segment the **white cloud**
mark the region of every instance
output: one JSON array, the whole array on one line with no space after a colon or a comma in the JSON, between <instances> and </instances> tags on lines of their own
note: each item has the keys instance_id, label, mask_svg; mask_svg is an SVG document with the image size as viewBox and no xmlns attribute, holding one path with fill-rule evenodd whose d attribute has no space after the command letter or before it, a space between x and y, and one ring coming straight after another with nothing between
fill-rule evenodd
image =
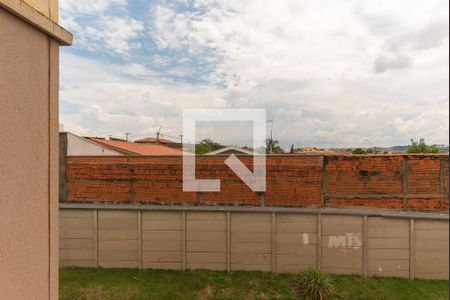
<instances>
[{"instance_id":1,"label":"white cloud","mask_svg":"<svg viewBox=\"0 0 450 300\"><path fill-rule=\"evenodd\" d=\"M441 27L448 24L429 25L436 14L417 24L412 24L408 19L422 20L429 5L424 5L420 2L414 3L396 2L397 6L385 0L379 9L371 1L363 9L361 1L329 1L326 5L322 2L301 2L297 1L263 2L257 0L241 1L216 1L195 1L195 5L204 9L205 13L194 11L180 12L170 5L159 5L153 11L153 26L152 37L161 49L184 49L187 55L208 59L217 64L209 80L214 83L223 83L228 86L253 86L262 81L281 78L298 80L316 78L336 77L344 73L348 76L358 77L371 70L373 60L379 56L384 44L396 39L400 43L412 43L411 47L418 47L419 40L431 47L438 47L446 36ZM373 15L361 14L360 10L371 11ZM402 64L405 64L405 55L401 55ZM378 34L370 35L375 30L379 30ZM439 32L435 33L436 26L440 27Z\"/></svg>"},{"instance_id":2,"label":"white cloud","mask_svg":"<svg viewBox=\"0 0 450 300\"><path fill-rule=\"evenodd\" d=\"M424 136L430 143L448 143L448 79L448 30L443 29L448 23L448 0L420 1L326 1L282 1L194 0L183 4L193 3L191 9L185 11L172 1L162 1L152 7L149 20L140 20L127 15L115 16L108 14L110 7L99 5L102 17L98 23L80 24L74 16L65 19L76 32L76 37L83 42L82 46L98 52L106 48L120 56L128 56L130 63L125 65L104 63L96 59L84 59L75 55L62 55L62 101L79 106L79 112L62 115L63 122L72 130L105 135L127 131L139 136L154 133L161 123L173 136L181 133L180 116L182 107L255 107L268 109L268 118L274 118L275 137L284 145L353 146L361 145L366 137L378 146L408 143L410 138ZM149 51L145 60L131 55L133 47L141 47L140 52ZM194 69L198 64L210 72L195 73ZM149 40L155 49L145 49L144 39ZM194 80L179 82L179 77L190 77ZM153 66L164 67L164 72L153 68ZM87 68L84 76L79 66Z\"/></svg>"},{"instance_id":3,"label":"white cloud","mask_svg":"<svg viewBox=\"0 0 450 300\"><path fill-rule=\"evenodd\" d=\"M75 46L89 50L93 52L110 52L121 55L128 55L131 49L138 48L142 45L136 40L141 32L145 29L144 22L135 19L126 14L118 15L113 14L114 9L118 10L123 8L127 4L127 0L106 0L94 1L80 0L74 1L66 0L61 3L61 24L69 29L74 35L74 40Z\"/></svg>"},{"instance_id":4,"label":"white cloud","mask_svg":"<svg viewBox=\"0 0 450 300\"><path fill-rule=\"evenodd\" d=\"M88 0L60 0L59 5L60 9L63 14L72 14L77 15L75 14L90 15L96 15L100 13L104 13L107 8L111 6L120 5L125 5L127 2L127 0L94 0L96 1Z\"/></svg>"},{"instance_id":5,"label":"white cloud","mask_svg":"<svg viewBox=\"0 0 450 300\"><path fill-rule=\"evenodd\" d=\"M130 65L119 65L108 63L98 62L63 52L61 56L61 62L64 67L61 70L61 85L60 96L62 108L68 105L77 108L70 111L64 111L61 115L61 122L67 130L84 135L105 135L109 134L122 135L126 132L132 132L135 138L155 134L159 126L163 124L166 133L176 135L180 134L181 118L181 109L197 107L222 107L226 106L222 92L214 88L203 86L192 87L186 84L179 84L172 81L151 76L154 72L142 66ZM134 77L139 74L145 74L146 79ZM79 68L86 65L86 69Z\"/></svg>"},{"instance_id":6,"label":"white cloud","mask_svg":"<svg viewBox=\"0 0 450 300\"><path fill-rule=\"evenodd\" d=\"M448 21L440 21L438 22L433 22L424 27L419 29L394 36L387 41L386 45L390 50L397 51L402 49L413 50L425 50L436 47L440 46L447 37L448 40L449 30L449 26Z\"/></svg>"},{"instance_id":7,"label":"white cloud","mask_svg":"<svg viewBox=\"0 0 450 300\"><path fill-rule=\"evenodd\" d=\"M405 55L396 55L391 57L383 56L379 56L375 59L374 64L374 69L376 73L382 73L388 70L401 69L407 68L411 66L412 63L411 58Z\"/></svg>"}]
</instances>

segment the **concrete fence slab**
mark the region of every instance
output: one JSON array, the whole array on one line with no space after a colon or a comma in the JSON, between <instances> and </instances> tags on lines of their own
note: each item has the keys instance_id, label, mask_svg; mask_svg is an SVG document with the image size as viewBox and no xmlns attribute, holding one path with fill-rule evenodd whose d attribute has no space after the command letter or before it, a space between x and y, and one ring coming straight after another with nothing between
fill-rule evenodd
<instances>
[{"instance_id":1,"label":"concrete fence slab","mask_svg":"<svg viewBox=\"0 0 450 300\"><path fill-rule=\"evenodd\" d=\"M336 274L357 274L367 276L390 276L410 278L448 279L449 252L448 227L448 215L436 214L392 213L368 211L316 209L312 210L269 208L265 210L260 209L224 207L210 208L144 206L131 207L104 205L64 205L60 209L60 266L119 268L145 268L181 270L188 269L204 269L230 271L239 270L296 273L309 266L321 268L324 272Z\"/></svg>"}]
</instances>

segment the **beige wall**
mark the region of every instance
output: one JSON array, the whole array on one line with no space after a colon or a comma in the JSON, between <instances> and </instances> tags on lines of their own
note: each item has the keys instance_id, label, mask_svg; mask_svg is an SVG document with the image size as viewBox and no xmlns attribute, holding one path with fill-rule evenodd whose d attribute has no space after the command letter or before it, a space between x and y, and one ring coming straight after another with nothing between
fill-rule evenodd
<instances>
[{"instance_id":1,"label":"beige wall","mask_svg":"<svg viewBox=\"0 0 450 300\"><path fill-rule=\"evenodd\" d=\"M183 248L182 250L183 240L183 214L176 212L142 211L142 221L141 225L142 231L141 235L142 241L142 268L169 269L181 270L185 266L185 262L182 258Z\"/></svg>"},{"instance_id":2,"label":"beige wall","mask_svg":"<svg viewBox=\"0 0 450 300\"><path fill-rule=\"evenodd\" d=\"M424 278L436 279L443 278L448 279L449 257L448 249L449 243L448 221L431 222L427 222L423 220L415 221L415 232L414 255L414 263L415 273Z\"/></svg>"},{"instance_id":3,"label":"beige wall","mask_svg":"<svg viewBox=\"0 0 450 300\"><path fill-rule=\"evenodd\" d=\"M271 243L272 239L272 224L271 226L272 215L265 213L240 213L232 213L230 217L231 222L230 227L230 240L231 246L229 250L230 252L231 270L251 270L270 271L272 267Z\"/></svg>"},{"instance_id":4,"label":"beige wall","mask_svg":"<svg viewBox=\"0 0 450 300\"><path fill-rule=\"evenodd\" d=\"M313 267L317 266L318 229L317 224L318 215L310 215L289 213L287 214L276 214L275 228L276 236L275 234L276 243L275 247L276 255L276 268L277 272L296 273L308 267Z\"/></svg>"},{"instance_id":5,"label":"beige wall","mask_svg":"<svg viewBox=\"0 0 450 300\"><path fill-rule=\"evenodd\" d=\"M67 135L67 151L66 155L71 156L122 156L123 154L100 145L93 142L89 140L68 132L64 132L59 135Z\"/></svg>"},{"instance_id":6,"label":"beige wall","mask_svg":"<svg viewBox=\"0 0 450 300\"><path fill-rule=\"evenodd\" d=\"M58 23L58 0L22 0L53 21Z\"/></svg>"},{"instance_id":7,"label":"beige wall","mask_svg":"<svg viewBox=\"0 0 450 300\"><path fill-rule=\"evenodd\" d=\"M310 266L319 268L328 273L388 276L416 278L448 279L448 220L424 219L415 219L414 216L378 216L334 214L330 215L297 212L227 211L178 210L144 209L140 210L104 209L100 206L95 209L61 209L60 252L60 266L89 266L170 269L180 270L189 269L204 269L229 271L248 270L289 273L296 273Z\"/></svg>"},{"instance_id":8,"label":"beige wall","mask_svg":"<svg viewBox=\"0 0 450 300\"><path fill-rule=\"evenodd\" d=\"M106 268L116 267L129 268L138 268L138 214L131 211L98 211L98 266Z\"/></svg>"},{"instance_id":9,"label":"beige wall","mask_svg":"<svg viewBox=\"0 0 450 300\"><path fill-rule=\"evenodd\" d=\"M2 140L0 147L0 299L57 299L58 295L58 205L58 50L59 44L47 35L0 6L0 127L2 131Z\"/></svg>"},{"instance_id":10,"label":"beige wall","mask_svg":"<svg viewBox=\"0 0 450 300\"><path fill-rule=\"evenodd\" d=\"M368 275L383 275L399 277L409 277L410 267L409 260L410 262L410 220L403 219L368 218L368 257L369 261L368 270ZM436 222L427 222L433 224Z\"/></svg>"},{"instance_id":11,"label":"beige wall","mask_svg":"<svg viewBox=\"0 0 450 300\"><path fill-rule=\"evenodd\" d=\"M59 226L59 233L60 237L59 244L59 250L60 264L65 265L75 265L85 267L97 267L97 216L95 215L93 210L75 211L68 210L66 211L60 211Z\"/></svg>"},{"instance_id":12,"label":"beige wall","mask_svg":"<svg viewBox=\"0 0 450 300\"><path fill-rule=\"evenodd\" d=\"M323 270L328 273L351 274L363 274L363 249L362 245L363 237L363 217L357 216L328 216L324 215L321 221L321 233L322 237L321 250L321 265Z\"/></svg>"}]
</instances>

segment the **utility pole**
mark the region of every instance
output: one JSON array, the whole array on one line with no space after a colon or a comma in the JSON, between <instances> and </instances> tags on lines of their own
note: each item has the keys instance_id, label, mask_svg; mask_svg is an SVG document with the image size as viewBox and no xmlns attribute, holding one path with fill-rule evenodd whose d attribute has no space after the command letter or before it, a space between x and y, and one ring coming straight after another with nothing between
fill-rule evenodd
<instances>
[{"instance_id":1,"label":"utility pole","mask_svg":"<svg viewBox=\"0 0 450 300\"><path fill-rule=\"evenodd\" d=\"M157 132L156 143L158 144L159 143L160 133L163 126L164 125L161 125L158 130Z\"/></svg>"},{"instance_id":2,"label":"utility pole","mask_svg":"<svg viewBox=\"0 0 450 300\"><path fill-rule=\"evenodd\" d=\"M270 136L269 153L270 154L274 153L273 152L273 119L271 120L266 121L266 123L271 123Z\"/></svg>"},{"instance_id":3,"label":"utility pole","mask_svg":"<svg viewBox=\"0 0 450 300\"><path fill-rule=\"evenodd\" d=\"M184 150L183 138L183 134L181 134L179 135L180 139L181 147L180 146L181 150Z\"/></svg>"}]
</instances>

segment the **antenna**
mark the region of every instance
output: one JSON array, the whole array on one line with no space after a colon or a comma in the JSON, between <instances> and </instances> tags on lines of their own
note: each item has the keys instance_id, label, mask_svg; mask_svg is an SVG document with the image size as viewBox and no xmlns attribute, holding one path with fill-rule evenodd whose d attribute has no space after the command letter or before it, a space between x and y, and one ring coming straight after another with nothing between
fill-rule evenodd
<instances>
[{"instance_id":1,"label":"antenna","mask_svg":"<svg viewBox=\"0 0 450 300\"><path fill-rule=\"evenodd\" d=\"M376 148L371 142L369 139L364 139L365 142L369 143L372 149L374 154L376 154Z\"/></svg>"}]
</instances>

